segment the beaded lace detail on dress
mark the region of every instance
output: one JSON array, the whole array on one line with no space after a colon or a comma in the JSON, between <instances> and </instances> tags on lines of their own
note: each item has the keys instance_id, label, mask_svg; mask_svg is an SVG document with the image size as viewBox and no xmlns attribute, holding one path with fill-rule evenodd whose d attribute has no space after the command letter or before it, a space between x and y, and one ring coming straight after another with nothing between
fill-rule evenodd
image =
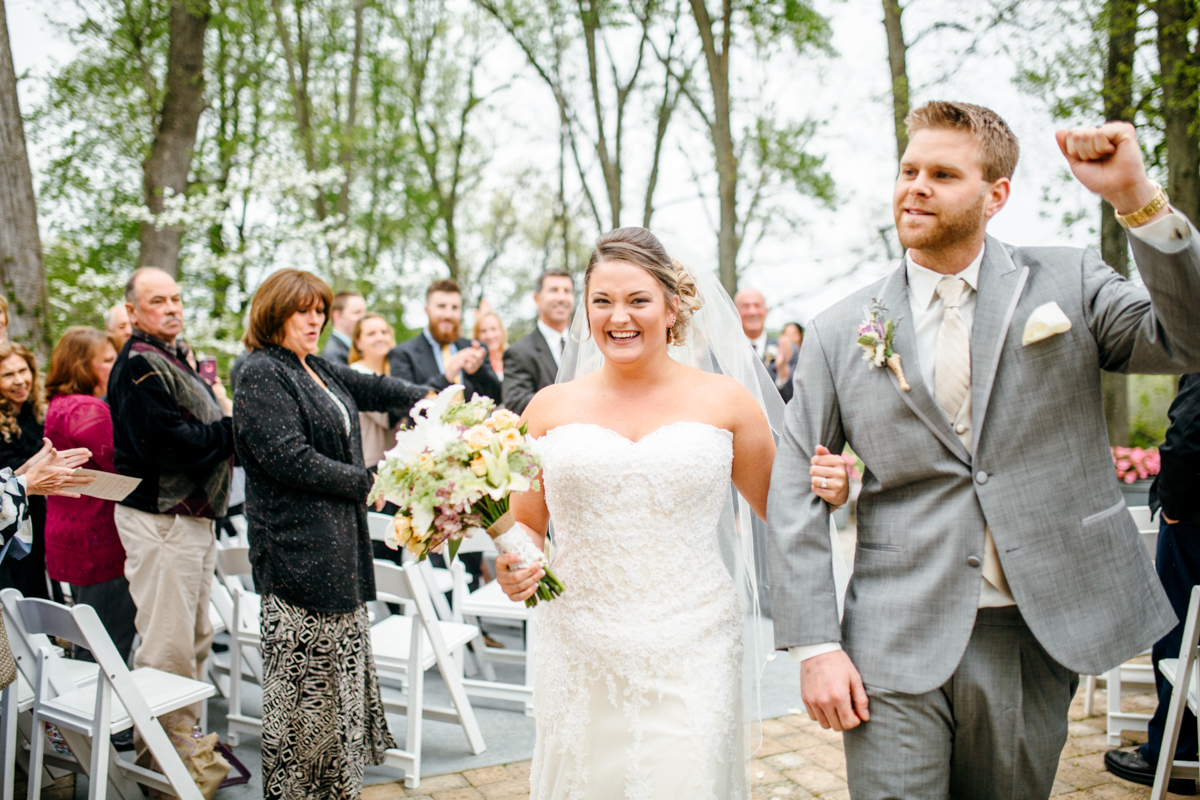
<instances>
[{"instance_id":1,"label":"beaded lace detail on dress","mask_svg":"<svg viewBox=\"0 0 1200 800\"><path fill-rule=\"evenodd\" d=\"M532 768L532 797L540 799L596 797L597 762L613 763L613 746L623 748L617 762L625 768L623 796L629 800L651 800L666 770L677 785L679 798L745 797L741 736L742 611L731 575L719 556L717 526L729 486L733 456L731 432L698 422L679 422L659 428L636 443L597 425L575 423L552 429L540 442L546 500L555 530L555 570L569 589L554 601L539 604L533 612L538 639L534 699L539 741ZM661 736L665 725L672 732L669 738L686 737L690 762L664 764L643 752L650 736ZM664 692L683 700L672 714L663 709ZM596 731L616 729L622 736L601 736ZM603 760L593 750L608 748ZM552 760L556 775L545 774ZM596 720L598 703L605 720Z\"/></svg>"}]
</instances>

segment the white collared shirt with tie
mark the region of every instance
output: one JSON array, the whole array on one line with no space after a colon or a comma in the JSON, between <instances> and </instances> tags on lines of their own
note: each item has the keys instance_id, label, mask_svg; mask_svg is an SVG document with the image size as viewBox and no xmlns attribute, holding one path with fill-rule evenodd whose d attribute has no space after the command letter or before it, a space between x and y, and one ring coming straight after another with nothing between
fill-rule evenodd
<instances>
[{"instance_id":1,"label":"white collared shirt with tie","mask_svg":"<svg viewBox=\"0 0 1200 800\"><path fill-rule=\"evenodd\" d=\"M565 349L567 330L560 332L555 330L547 324L539 317L537 320L537 328L545 339L557 366L561 369L561 360L563 352Z\"/></svg>"},{"instance_id":2,"label":"white collared shirt with tie","mask_svg":"<svg viewBox=\"0 0 1200 800\"><path fill-rule=\"evenodd\" d=\"M936 391L937 339L945 313L945 306L937 292L937 286L944 276L914 263L905 253L909 298L921 376L931 394ZM1130 233L1163 252L1175 252L1185 247L1190 239L1190 230L1186 218L1172 208L1170 214L1146 225L1130 229ZM1004 588L1003 592L986 578L980 577L983 584L978 607L996 607L1016 604L1007 587L990 532L985 529L984 573L998 574ZM955 276L964 280L966 287L961 295L959 307L969 335L972 329L979 275L984 253L982 248L969 265ZM790 656L796 662L841 649L840 642L788 647ZM956 432L962 439L972 432L968 429Z\"/></svg>"}]
</instances>

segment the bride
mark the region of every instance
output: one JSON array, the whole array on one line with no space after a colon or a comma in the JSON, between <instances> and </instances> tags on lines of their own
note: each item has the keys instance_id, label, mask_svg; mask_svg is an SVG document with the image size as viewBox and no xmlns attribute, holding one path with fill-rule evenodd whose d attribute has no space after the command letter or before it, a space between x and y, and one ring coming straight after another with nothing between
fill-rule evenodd
<instances>
[{"instance_id":1,"label":"bride","mask_svg":"<svg viewBox=\"0 0 1200 800\"><path fill-rule=\"evenodd\" d=\"M537 735L531 779L532 797L541 800L746 798L748 793L743 745L743 656L766 657L755 645L753 568L748 515L733 523L730 481L745 505L764 518L775 445L768 416L781 417L782 405L745 340L729 299L717 285L699 292L692 275L672 260L656 237L642 228L621 228L601 236L589 262L575 339L562 360L565 379L537 394L524 413L531 434L540 438L543 490L513 497L512 514L540 546L552 516L555 526L555 569L568 591L534 610L539 639L533 690ZM848 488L840 455L814 456L813 490L834 505L845 502ZM514 601L530 597L543 573L539 567L510 572L520 556L500 555L497 562L500 584ZM701 341L688 342L690 322L704 312L709 316Z\"/></svg>"}]
</instances>

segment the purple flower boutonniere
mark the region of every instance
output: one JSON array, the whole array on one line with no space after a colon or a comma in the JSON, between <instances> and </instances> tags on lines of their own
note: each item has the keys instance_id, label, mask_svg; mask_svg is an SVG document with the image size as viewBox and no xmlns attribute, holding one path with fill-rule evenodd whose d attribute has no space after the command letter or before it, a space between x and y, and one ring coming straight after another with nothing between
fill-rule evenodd
<instances>
[{"instance_id":1,"label":"purple flower boutonniere","mask_svg":"<svg viewBox=\"0 0 1200 800\"><path fill-rule=\"evenodd\" d=\"M864 308L865 318L858 328L859 337L856 342L864 349L863 359L868 362L870 368L882 367L886 364L896 376L903 392L911 390L902 368L900 355L893 350L893 342L895 321L890 319L884 320L885 306L874 298L871 305Z\"/></svg>"}]
</instances>

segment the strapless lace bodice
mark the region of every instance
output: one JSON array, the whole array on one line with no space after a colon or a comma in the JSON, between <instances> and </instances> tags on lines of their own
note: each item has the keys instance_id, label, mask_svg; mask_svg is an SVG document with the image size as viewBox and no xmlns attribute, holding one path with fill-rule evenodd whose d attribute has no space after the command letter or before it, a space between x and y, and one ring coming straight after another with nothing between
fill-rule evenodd
<instances>
[{"instance_id":1,"label":"strapless lace bodice","mask_svg":"<svg viewBox=\"0 0 1200 800\"><path fill-rule=\"evenodd\" d=\"M626 756L623 795L628 798L658 797L652 766L639 758L647 715L662 716L654 702L668 695L679 697L678 734L700 761L692 771L673 764L691 797L732 797L728 783L711 775L714 760L740 771L736 735L740 690L737 679L741 656L741 609L733 581L719 554L717 528L731 479L733 434L725 430L697 422L680 422L660 428L635 443L604 427L577 423L555 428L539 441L546 500L555 529L555 571L568 588L563 595L534 609L538 646L534 704L539 726L539 746L534 758L534 797L593 797L598 775L587 776L598 743L588 734L598 715L615 714L630 739L619 747ZM553 781L540 774L548 759L557 765Z\"/></svg>"}]
</instances>

